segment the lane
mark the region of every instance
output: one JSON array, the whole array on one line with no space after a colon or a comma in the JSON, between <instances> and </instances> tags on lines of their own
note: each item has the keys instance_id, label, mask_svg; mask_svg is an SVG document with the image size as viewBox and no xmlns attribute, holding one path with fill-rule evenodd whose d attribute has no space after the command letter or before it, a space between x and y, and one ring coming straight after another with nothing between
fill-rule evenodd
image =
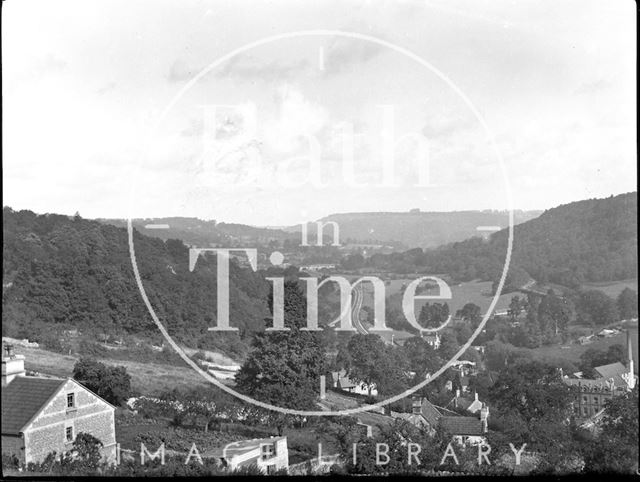
<instances>
[{"instance_id":1,"label":"lane","mask_svg":"<svg viewBox=\"0 0 640 482\"><path fill-rule=\"evenodd\" d=\"M362 307L363 299L363 292L362 287L359 283L355 289L355 294L352 312L352 318L353 324L357 331L361 334L368 334L368 332L362 324L360 320L360 312Z\"/></svg>"},{"instance_id":2,"label":"lane","mask_svg":"<svg viewBox=\"0 0 640 482\"><path fill-rule=\"evenodd\" d=\"M360 320L360 312L362 308L363 300L364 297L363 294L362 286L358 284L352 292L351 301L351 315L352 323L357 332L361 334L368 334L367 329L363 325ZM340 318L337 319L328 324L329 327L333 327L340 322Z\"/></svg>"}]
</instances>

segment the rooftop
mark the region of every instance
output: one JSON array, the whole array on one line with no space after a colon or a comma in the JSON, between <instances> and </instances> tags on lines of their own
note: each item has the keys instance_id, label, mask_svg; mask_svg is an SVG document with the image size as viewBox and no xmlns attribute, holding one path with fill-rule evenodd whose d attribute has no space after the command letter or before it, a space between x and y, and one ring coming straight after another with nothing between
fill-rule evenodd
<instances>
[{"instance_id":1,"label":"rooftop","mask_svg":"<svg viewBox=\"0 0 640 482\"><path fill-rule=\"evenodd\" d=\"M231 459L237 455L241 455L256 449L259 449L262 444L273 444L282 439L286 439L286 437L282 437L271 437L267 438L243 440L230 443L223 447L216 448L207 453L208 456L219 458ZM255 458L259 458L259 454L258 456Z\"/></svg>"},{"instance_id":2,"label":"rooftop","mask_svg":"<svg viewBox=\"0 0 640 482\"><path fill-rule=\"evenodd\" d=\"M482 435L483 433L482 421L478 418L474 417L455 416L445 416L441 418L440 422L445 431L453 435L460 435L464 436L473 435Z\"/></svg>"},{"instance_id":3,"label":"rooftop","mask_svg":"<svg viewBox=\"0 0 640 482\"><path fill-rule=\"evenodd\" d=\"M2 413L1 418L2 430L2 434L18 435L23 429L43 407L57 392L66 381L65 379L58 379L34 377L24 377L17 377L2 390Z\"/></svg>"},{"instance_id":4,"label":"rooftop","mask_svg":"<svg viewBox=\"0 0 640 482\"><path fill-rule=\"evenodd\" d=\"M614 378L627 372L627 368L620 362L610 364L596 367L594 369L601 377L606 379L610 378Z\"/></svg>"}]
</instances>

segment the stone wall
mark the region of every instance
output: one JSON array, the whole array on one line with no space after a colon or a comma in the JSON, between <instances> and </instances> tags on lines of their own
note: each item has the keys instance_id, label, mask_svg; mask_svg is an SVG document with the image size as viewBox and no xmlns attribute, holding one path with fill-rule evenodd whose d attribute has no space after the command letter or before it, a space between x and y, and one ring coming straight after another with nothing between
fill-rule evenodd
<instances>
[{"instance_id":1,"label":"stone wall","mask_svg":"<svg viewBox=\"0 0 640 482\"><path fill-rule=\"evenodd\" d=\"M41 461L51 452L64 453L72 448L73 442L66 442L66 427L72 427L74 439L77 434L82 432L90 434L99 439L103 444L103 454L107 460L114 461L116 449L114 407L101 399L76 382L69 379L59 392L47 404L36 418L25 429L25 459L27 463ZM67 397L68 393L74 393L75 399L74 408L67 407Z\"/></svg>"},{"instance_id":2,"label":"stone wall","mask_svg":"<svg viewBox=\"0 0 640 482\"><path fill-rule=\"evenodd\" d=\"M2 455L15 455L22 462L24 462L24 453L23 449L24 445L24 442L22 437L6 435L1 435L2 449Z\"/></svg>"}]
</instances>

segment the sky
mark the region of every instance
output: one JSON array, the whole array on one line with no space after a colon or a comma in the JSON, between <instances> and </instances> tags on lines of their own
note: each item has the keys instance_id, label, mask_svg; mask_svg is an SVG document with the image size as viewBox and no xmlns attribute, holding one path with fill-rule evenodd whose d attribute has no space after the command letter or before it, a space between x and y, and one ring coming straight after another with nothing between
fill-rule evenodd
<instances>
[{"instance_id":1,"label":"sky","mask_svg":"<svg viewBox=\"0 0 640 482\"><path fill-rule=\"evenodd\" d=\"M128 0L56 1L4 1L2 22L3 128L3 205L18 209L106 218L188 216L258 225L290 225L338 212L494 209L545 209L569 202L636 191L635 3L628 1L477 0L367 1Z\"/></svg>"}]
</instances>

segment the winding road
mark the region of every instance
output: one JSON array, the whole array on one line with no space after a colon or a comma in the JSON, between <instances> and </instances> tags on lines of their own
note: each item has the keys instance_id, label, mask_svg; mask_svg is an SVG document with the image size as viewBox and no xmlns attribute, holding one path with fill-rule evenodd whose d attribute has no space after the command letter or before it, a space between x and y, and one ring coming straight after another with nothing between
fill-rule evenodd
<instances>
[{"instance_id":1,"label":"winding road","mask_svg":"<svg viewBox=\"0 0 640 482\"><path fill-rule=\"evenodd\" d=\"M351 315L352 323L358 333L363 334L368 334L367 329L363 325L360 319L360 312L362 308L364 293L362 286L358 283L354 288L351 294L351 299L352 303L351 310ZM340 317L328 324L331 328L340 322Z\"/></svg>"}]
</instances>

